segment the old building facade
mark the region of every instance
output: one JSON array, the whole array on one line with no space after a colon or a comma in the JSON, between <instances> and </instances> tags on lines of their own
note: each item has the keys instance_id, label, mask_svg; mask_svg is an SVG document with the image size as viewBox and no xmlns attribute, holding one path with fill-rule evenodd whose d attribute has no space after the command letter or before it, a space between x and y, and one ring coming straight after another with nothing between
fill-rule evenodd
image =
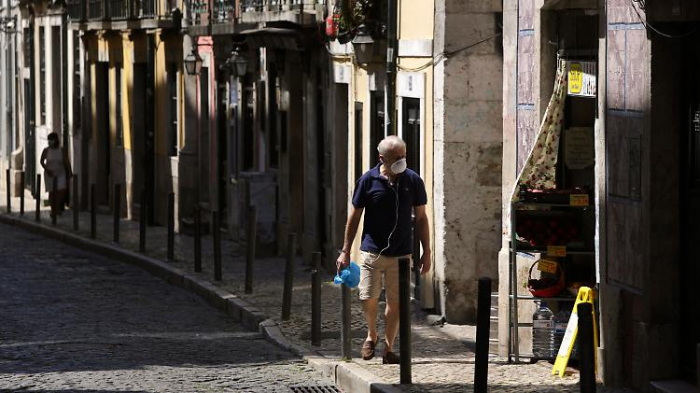
<instances>
[{"instance_id":1,"label":"old building facade","mask_svg":"<svg viewBox=\"0 0 700 393\"><path fill-rule=\"evenodd\" d=\"M434 270L418 279L416 294L424 308L445 316L448 321L458 323L474 320L476 313L476 281L480 275L496 276L496 265L491 262L497 257L500 228L501 91L502 65L500 24L501 2L477 2L433 1L427 2L398 2L397 17L398 56L394 90L387 81L387 37L381 32L373 32L373 58L363 62L355 51L360 50L358 26L344 27L356 36L353 41L344 43L342 27L338 39L330 43L333 71L332 115L337 137L349 147L344 152L347 168L339 163L335 173L346 170L346 195L351 196L356 181L363 173L378 164L377 144L386 136L395 132L407 142L408 166L422 176L426 184ZM348 211L338 202L333 237L336 244L342 244L344 218ZM395 108L395 125L389 125L390 108ZM358 259L360 242L356 240L352 258ZM420 258L420 246L417 241L413 259ZM370 15L364 23L375 24Z\"/></svg>"}]
</instances>

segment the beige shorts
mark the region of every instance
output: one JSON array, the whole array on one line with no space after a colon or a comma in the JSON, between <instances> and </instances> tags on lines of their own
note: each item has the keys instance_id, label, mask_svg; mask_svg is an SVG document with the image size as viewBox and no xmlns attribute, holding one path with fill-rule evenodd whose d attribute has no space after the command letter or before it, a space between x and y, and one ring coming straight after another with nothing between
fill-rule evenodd
<instances>
[{"instance_id":1,"label":"beige shorts","mask_svg":"<svg viewBox=\"0 0 700 393\"><path fill-rule=\"evenodd\" d=\"M380 296L383 286L386 291L386 301L390 303L395 303L399 301L399 265L398 261L401 257L389 257L383 256L377 257L377 254L370 253L362 251L361 256L360 273L359 294L360 300L376 299ZM382 287L382 278L384 284Z\"/></svg>"}]
</instances>

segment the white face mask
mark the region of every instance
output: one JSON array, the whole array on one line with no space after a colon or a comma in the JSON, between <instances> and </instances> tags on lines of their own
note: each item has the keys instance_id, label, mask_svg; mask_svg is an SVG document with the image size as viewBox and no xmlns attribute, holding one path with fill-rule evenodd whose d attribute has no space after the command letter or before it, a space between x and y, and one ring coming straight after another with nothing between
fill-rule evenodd
<instances>
[{"instance_id":1,"label":"white face mask","mask_svg":"<svg viewBox=\"0 0 700 393\"><path fill-rule=\"evenodd\" d=\"M390 168L393 173L395 174L399 174L403 173L406 169L407 167L407 163L406 158L402 158L393 163Z\"/></svg>"}]
</instances>

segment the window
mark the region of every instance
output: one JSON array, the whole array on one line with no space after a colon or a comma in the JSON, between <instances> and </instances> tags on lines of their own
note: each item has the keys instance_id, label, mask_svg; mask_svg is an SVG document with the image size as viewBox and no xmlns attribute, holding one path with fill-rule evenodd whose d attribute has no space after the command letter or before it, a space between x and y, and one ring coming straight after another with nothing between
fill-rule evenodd
<instances>
[{"instance_id":1,"label":"window","mask_svg":"<svg viewBox=\"0 0 700 393\"><path fill-rule=\"evenodd\" d=\"M377 91L372 91L370 97L371 116L370 121L370 136L369 145L370 163L373 164L372 159L376 159L377 155L377 147L380 141L385 138L385 117L384 96L383 92Z\"/></svg>"},{"instance_id":2,"label":"window","mask_svg":"<svg viewBox=\"0 0 700 393\"><path fill-rule=\"evenodd\" d=\"M359 179L359 177L363 174L362 151L362 137L363 131L362 127L363 121L363 104L358 101L355 105L355 125L354 123L355 131L355 175L355 180Z\"/></svg>"},{"instance_id":3,"label":"window","mask_svg":"<svg viewBox=\"0 0 700 393\"><path fill-rule=\"evenodd\" d=\"M81 66L82 66L80 54L80 31L75 31L73 35L73 123L74 133L81 128Z\"/></svg>"},{"instance_id":4,"label":"window","mask_svg":"<svg viewBox=\"0 0 700 393\"><path fill-rule=\"evenodd\" d=\"M115 69L115 74L116 112L116 128L115 143L117 147L123 147L123 119L122 86L122 64L116 64Z\"/></svg>"},{"instance_id":5,"label":"window","mask_svg":"<svg viewBox=\"0 0 700 393\"><path fill-rule=\"evenodd\" d=\"M40 108L40 124L45 125L46 123L46 54L46 49L45 30L43 26L40 26L39 31L40 53L39 51L40 67L39 69L40 73L39 77L40 81L39 86Z\"/></svg>"},{"instance_id":6,"label":"window","mask_svg":"<svg viewBox=\"0 0 700 393\"><path fill-rule=\"evenodd\" d=\"M177 156L178 148L178 110L177 75L177 63L168 63L167 68L168 103L169 122L168 125L168 152L169 156Z\"/></svg>"}]
</instances>

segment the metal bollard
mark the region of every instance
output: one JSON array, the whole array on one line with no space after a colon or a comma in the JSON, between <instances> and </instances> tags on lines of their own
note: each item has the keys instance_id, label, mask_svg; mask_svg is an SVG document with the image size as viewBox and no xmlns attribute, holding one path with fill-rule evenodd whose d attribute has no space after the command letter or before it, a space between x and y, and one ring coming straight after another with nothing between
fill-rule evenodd
<instances>
[{"instance_id":1,"label":"metal bollard","mask_svg":"<svg viewBox=\"0 0 700 393\"><path fill-rule=\"evenodd\" d=\"M25 172L21 170L20 175L20 216L24 216L25 210Z\"/></svg>"},{"instance_id":2,"label":"metal bollard","mask_svg":"<svg viewBox=\"0 0 700 393\"><path fill-rule=\"evenodd\" d=\"M255 255L256 248L257 224L257 209L254 205L249 208L248 233L248 239L246 260L245 283L245 293L250 295L253 291L253 274Z\"/></svg>"},{"instance_id":3,"label":"metal bollard","mask_svg":"<svg viewBox=\"0 0 700 393\"><path fill-rule=\"evenodd\" d=\"M79 185L78 176L73 174L73 195L72 193L73 199L72 207L73 213L73 230L78 232L79 228L79 197L78 193Z\"/></svg>"},{"instance_id":4,"label":"metal bollard","mask_svg":"<svg viewBox=\"0 0 700 393\"><path fill-rule=\"evenodd\" d=\"M400 359L400 384L412 384L411 361L411 314L410 291L410 258L401 258L399 261L399 311Z\"/></svg>"},{"instance_id":5,"label":"metal bollard","mask_svg":"<svg viewBox=\"0 0 700 393\"><path fill-rule=\"evenodd\" d=\"M478 284L478 298L477 321L476 344L475 374L474 377L474 393L486 393L488 382L488 357L490 326L491 300L492 280L487 277L480 277Z\"/></svg>"},{"instance_id":6,"label":"metal bollard","mask_svg":"<svg viewBox=\"0 0 700 393\"><path fill-rule=\"evenodd\" d=\"M174 261L174 224L175 204L174 202L175 194L171 192L168 194L167 231L167 261Z\"/></svg>"},{"instance_id":7,"label":"metal bollard","mask_svg":"<svg viewBox=\"0 0 700 393\"><path fill-rule=\"evenodd\" d=\"M91 238L96 239L96 192L95 188L96 188L95 184L91 184L90 193L91 198L90 203L91 203L90 207L91 219Z\"/></svg>"},{"instance_id":8,"label":"metal bollard","mask_svg":"<svg viewBox=\"0 0 700 393\"><path fill-rule=\"evenodd\" d=\"M198 202L194 208L194 272L202 272L201 257L201 210Z\"/></svg>"},{"instance_id":9,"label":"metal bollard","mask_svg":"<svg viewBox=\"0 0 700 393\"><path fill-rule=\"evenodd\" d=\"M284 321L289 320L291 312L292 295L294 272L294 260L296 249L297 234L289 234L288 237L287 251L285 267L285 272L282 307L282 320Z\"/></svg>"},{"instance_id":10,"label":"metal bollard","mask_svg":"<svg viewBox=\"0 0 700 393\"><path fill-rule=\"evenodd\" d=\"M7 169L6 170L6 194L7 206L6 204L8 214L11 213L11 177L10 179L11 174L11 170L9 168Z\"/></svg>"},{"instance_id":11,"label":"metal bollard","mask_svg":"<svg viewBox=\"0 0 700 393\"><path fill-rule=\"evenodd\" d=\"M51 222L53 226L57 226L57 218L59 206L58 205L58 199L57 195L58 191L58 184L57 177L54 176L52 180L52 190L53 198L50 198L51 212Z\"/></svg>"},{"instance_id":12,"label":"metal bollard","mask_svg":"<svg viewBox=\"0 0 700 393\"><path fill-rule=\"evenodd\" d=\"M113 243L119 243L119 231L121 207L121 184L115 184L114 189L114 195L113 218Z\"/></svg>"},{"instance_id":13,"label":"metal bollard","mask_svg":"<svg viewBox=\"0 0 700 393\"><path fill-rule=\"evenodd\" d=\"M141 188L140 201L139 234L139 253L146 253L146 243L147 211L147 192L145 188Z\"/></svg>"},{"instance_id":14,"label":"metal bollard","mask_svg":"<svg viewBox=\"0 0 700 393\"><path fill-rule=\"evenodd\" d=\"M212 223L214 254L214 277L215 281L221 281L222 279L221 245L220 232L219 213L216 211L212 211Z\"/></svg>"},{"instance_id":15,"label":"metal bollard","mask_svg":"<svg viewBox=\"0 0 700 393\"><path fill-rule=\"evenodd\" d=\"M348 361L352 359L351 344L351 293L350 289L347 285L343 284L341 286L341 295L342 299L341 306L341 353L342 359Z\"/></svg>"},{"instance_id":16,"label":"metal bollard","mask_svg":"<svg viewBox=\"0 0 700 393\"><path fill-rule=\"evenodd\" d=\"M41 175L37 173L36 177L35 192L34 198L35 196L35 220L36 222L40 222L40 218L41 208L40 204L41 200Z\"/></svg>"},{"instance_id":17,"label":"metal bollard","mask_svg":"<svg viewBox=\"0 0 700 393\"><path fill-rule=\"evenodd\" d=\"M577 313L579 318L578 323L579 347L580 373L580 391L583 393L596 393L596 386L594 344L593 313L593 306L589 303L580 303L577 307Z\"/></svg>"},{"instance_id":18,"label":"metal bollard","mask_svg":"<svg viewBox=\"0 0 700 393\"><path fill-rule=\"evenodd\" d=\"M322 255L319 251L312 254L312 304L311 341L313 346L321 346L321 300L322 292L321 283Z\"/></svg>"}]
</instances>

